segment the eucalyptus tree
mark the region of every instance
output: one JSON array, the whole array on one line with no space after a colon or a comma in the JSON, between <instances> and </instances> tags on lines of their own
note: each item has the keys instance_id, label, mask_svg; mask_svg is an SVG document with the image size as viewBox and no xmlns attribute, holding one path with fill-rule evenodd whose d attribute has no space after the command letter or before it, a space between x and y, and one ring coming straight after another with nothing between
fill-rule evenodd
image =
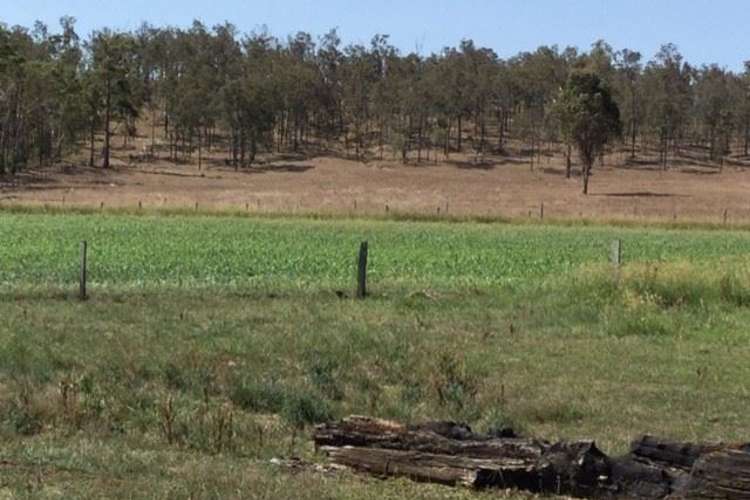
<instances>
[{"instance_id":1,"label":"eucalyptus tree","mask_svg":"<svg viewBox=\"0 0 750 500\"><path fill-rule=\"evenodd\" d=\"M620 88L620 107L623 117L623 122L628 124L628 133L630 140L630 158L634 159L636 155L636 140L642 119L641 72L642 74L641 53L627 49L624 49L616 54L615 63L618 73L617 83Z\"/></svg>"},{"instance_id":2,"label":"eucalyptus tree","mask_svg":"<svg viewBox=\"0 0 750 500\"><path fill-rule=\"evenodd\" d=\"M110 167L112 127L112 120L119 117L128 121L132 120L137 116L139 108L136 91L134 85L136 74L136 68L134 64L134 45L133 38L128 34L105 29L93 33L87 45L90 55L90 69L92 76L90 84L98 88L92 89L91 95L100 96L102 100L94 105L102 110L104 134L104 144L102 152L102 168Z\"/></svg>"},{"instance_id":3,"label":"eucalyptus tree","mask_svg":"<svg viewBox=\"0 0 750 500\"><path fill-rule=\"evenodd\" d=\"M540 147L540 143L544 135L544 126L548 123L545 119L555 96L560 88L565 82L569 72L568 61L565 54L561 54L557 46L549 47L544 46L531 53L523 53L513 58L509 61L518 98L516 105L517 109L514 121L517 134L530 146L531 167L533 168L535 155Z\"/></svg>"},{"instance_id":4,"label":"eucalyptus tree","mask_svg":"<svg viewBox=\"0 0 750 500\"><path fill-rule=\"evenodd\" d=\"M344 54L341 49L341 39L336 30L332 29L319 39L316 58L319 75L318 84L316 88L316 98L318 105L316 112L316 126L318 134L323 137L329 142L340 136L344 129L344 121L342 71L342 67L344 63Z\"/></svg>"},{"instance_id":5,"label":"eucalyptus tree","mask_svg":"<svg viewBox=\"0 0 750 500\"><path fill-rule=\"evenodd\" d=\"M342 79L342 104L345 111L345 118L351 125L351 135L348 130L344 139L348 146L350 136L354 139L356 157L358 160L369 145L369 126L371 122L372 108L372 99L379 76L378 72L379 68L377 57L362 45L350 45L344 49L344 59L341 69Z\"/></svg>"},{"instance_id":6,"label":"eucalyptus tree","mask_svg":"<svg viewBox=\"0 0 750 500\"><path fill-rule=\"evenodd\" d=\"M737 96L739 100L738 127L741 133L743 148L743 154L746 158L750 152L750 61L744 61L744 72L737 77L738 92Z\"/></svg>"},{"instance_id":7,"label":"eucalyptus tree","mask_svg":"<svg viewBox=\"0 0 750 500\"><path fill-rule=\"evenodd\" d=\"M563 134L567 135L577 147L582 164L583 194L588 194L588 186L593 164L598 155L603 151L606 144L620 135L621 131L621 126L619 109L608 88L596 74L587 72L575 72L570 75L565 85L559 92L555 105L563 127Z\"/></svg>"},{"instance_id":8,"label":"eucalyptus tree","mask_svg":"<svg viewBox=\"0 0 750 500\"><path fill-rule=\"evenodd\" d=\"M728 153L736 119L736 112L737 104L742 101L733 94L735 87L733 77L717 65L705 66L696 72L694 88L694 115L702 128L699 132L702 138L708 142L709 160L721 159Z\"/></svg>"},{"instance_id":9,"label":"eucalyptus tree","mask_svg":"<svg viewBox=\"0 0 750 500\"><path fill-rule=\"evenodd\" d=\"M0 173L14 173L24 161L23 140L24 120L21 105L24 91L25 69L27 60L21 52L19 39L28 36L24 33L13 32L0 23L0 114L0 157Z\"/></svg>"},{"instance_id":10,"label":"eucalyptus tree","mask_svg":"<svg viewBox=\"0 0 750 500\"><path fill-rule=\"evenodd\" d=\"M689 64L685 63L682 56L674 45L668 44L662 47L653 60L648 63L643 73L643 94L646 101L644 107L647 111L646 118L648 126L652 134L656 135L659 147L659 161L663 169L667 169L670 145L677 155L679 151L679 142L685 130L687 124L692 103L691 86L693 71Z\"/></svg>"}]
</instances>

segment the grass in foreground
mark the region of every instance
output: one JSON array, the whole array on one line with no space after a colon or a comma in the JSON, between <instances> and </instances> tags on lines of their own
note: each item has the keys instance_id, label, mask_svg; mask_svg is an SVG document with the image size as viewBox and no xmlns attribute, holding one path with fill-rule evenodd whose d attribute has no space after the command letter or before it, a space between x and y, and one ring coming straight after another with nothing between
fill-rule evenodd
<instances>
[{"instance_id":1,"label":"grass in foreground","mask_svg":"<svg viewBox=\"0 0 750 500\"><path fill-rule=\"evenodd\" d=\"M95 217L41 217L29 219L3 219L0 226L30 233L10 232L8 257L24 256L25 266L12 267L0 304L0 493L34 496L329 498L465 498L467 493L403 482L364 481L349 475L285 474L267 465L270 457L295 455L318 461L307 434L314 423L356 412L411 422L433 417L463 420L482 431L508 424L547 439L592 437L611 454L625 449L631 437L646 432L693 440L745 440L744 416L750 370L747 364L750 276L746 258L715 259L718 254L740 253L747 245L745 234L655 231L631 232L625 240L630 262L618 274L605 264L607 241L621 230L498 227L281 221L159 220ZM69 275L55 270L57 249L96 229L100 230L99 285L84 304L59 291L68 285ZM333 289L349 286L355 243L365 233L383 253L375 256L373 296L364 302L338 298ZM210 259L248 268L278 261L272 269L287 269L277 283L233 282L224 267L205 269ZM263 246L262 258L247 258L244 244L231 251L238 230L250 227ZM149 272L127 263L134 252L115 252L124 248L151 248ZM207 242L186 247L184 261L168 236ZM461 280L448 258L454 254L463 257ZM30 290L21 284L42 275L49 279ZM173 279L183 272L194 272L191 286ZM503 243L512 252L480 251ZM302 264L295 264L297 243L304 249ZM139 273L161 279L138 284ZM160 236L168 243L148 246ZM321 265L340 261L341 269ZM400 264L398 275L386 263ZM32 234L45 243L35 248ZM477 249L477 261L465 256Z\"/></svg>"}]
</instances>

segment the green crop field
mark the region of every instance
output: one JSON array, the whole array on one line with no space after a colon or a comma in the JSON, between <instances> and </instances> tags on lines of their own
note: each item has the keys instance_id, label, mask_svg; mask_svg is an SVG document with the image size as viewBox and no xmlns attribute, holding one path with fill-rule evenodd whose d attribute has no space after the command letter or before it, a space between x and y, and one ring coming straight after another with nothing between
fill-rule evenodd
<instances>
[{"instance_id":1,"label":"green crop field","mask_svg":"<svg viewBox=\"0 0 750 500\"><path fill-rule=\"evenodd\" d=\"M746 254L750 249L750 233L722 231L689 231L595 227L528 226L474 223L460 224L377 221L316 221L231 217L66 215L20 214L0 217L0 284L14 286L74 284L78 274L78 244L82 239L89 242L89 273L91 282L111 287L218 285L263 286L344 287L352 285L353 265L360 240L370 241L370 276L374 283L400 283L444 287L518 284L541 277L569 272L585 264L607 262L611 241L616 238L624 240L624 256L627 261L644 262L682 261L713 262L720 258Z\"/></svg>"},{"instance_id":2,"label":"green crop field","mask_svg":"<svg viewBox=\"0 0 750 500\"><path fill-rule=\"evenodd\" d=\"M274 218L187 215L57 214L6 212L0 220L0 497L299 498L484 498L475 493L396 481L373 481L347 474L287 473L268 463L274 457L300 456L312 462L324 461L309 444L311 424L356 413L411 422L429 419L459 419L482 431L509 424L524 433L547 438L594 438L608 453L623 451L632 437L644 432L691 440L745 440L750 348L750 233L740 231L613 227ZM370 298L352 299L358 244L364 239L370 243ZM89 241L89 301L76 300L79 241ZM623 240L624 265L618 270L607 262L611 243L616 237Z\"/></svg>"}]
</instances>

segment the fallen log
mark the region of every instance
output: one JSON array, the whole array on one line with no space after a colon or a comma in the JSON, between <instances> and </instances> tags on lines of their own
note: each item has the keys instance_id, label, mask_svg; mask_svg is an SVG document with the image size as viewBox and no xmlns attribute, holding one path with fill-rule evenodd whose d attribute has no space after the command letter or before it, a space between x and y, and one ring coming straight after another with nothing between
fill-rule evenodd
<instances>
[{"instance_id":1,"label":"fallen log","mask_svg":"<svg viewBox=\"0 0 750 500\"><path fill-rule=\"evenodd\" d=\"M449 422L434 422L412 426L405 426L389 421L356 416L352 416L337 423L320 425L315 429L314 440L316 446L337 447L347 446L416 451L435 454L470 456L476 458L493 458L497 457L538 459L549 446L548 443L531 439L509 438L492 438L474 433L466 426Z\"/></svg>"},{"instance_id":2,"label":"fallen log","mask_svg":"<svg viewBox=\"0 0 750 500\"><path fill-rule=\"evenodd\" d=\"M698 458L706 454L723 449L727 445L720 443L710 443L706 444L684 443L667 440L648 435L644 435L632 442L630 453L633 459L643 462L681 470L689 472Z\"/></svg>"},{"instance_id":3,"label":"fallen log","mask_svg":"<svg viewBox=\"0 0 750 500\"><path fill-rule=\"evenodd\" d=\"M727 499L750 499L750 450L747 445L735 449L729 448L702 455L695 461L688 479L683 487L677 489L675 497L680 498Z\"/></svg>"},{"instance_id":4,"label":"fallen log","mask_svg":"<svg viewBox=\"0 0 750 500\"><path fill-rule=\"evenodd\" d=\"M433 422L409 426L389 421L355 416L316 427L313 437L316 447L327 455L332 464L379 477L405 477L418 481L465 487L516 489L543 494L562 494L585 498L630 498L653 499L675 498L750 499L750 445L727 445L720 443L681 443L646 435L634 440L629 453L622 457L610 458L598 449L593 441L581 441L550 443L539 439L516 437L497 437L474 433L468 426L451 422Z\"/></svg>"},{"instance_id":5,"label":"fallen log","mask_svg":"<svg viewBox=\"0 0 750 500\"><path fill-rule=\"evenodd\" d=\"M535 462L522 459L506 458L486 459L400 450L343 446L345 447L325 447L321 448L334 463L377 476L407 477L415 481L436 483L452 486L462 485L477 488L494 486L504 488L515 488L541 492L540 480L550 475L549 465L538 466Z\"/></svg>"},{"instance_id":6,"label":"fallen log","mask_svg":"<svg viewBox=\"0 0 750 500\"><path fill-rule=\"evenodd\" d=\"M719 443L706 443L702 444L677 442L648 435L644 435L633 441L629 453L625 456L612 459L611 479L615 490L628 497L643 498L665 498L679 491L684 491L694 464L702 455L721 449L726 445Z\"/></svg>"},{"instance_id":7,"label":"fallen log","mask_svg":"<svg viewBox=\"0 0 750 500\"><path fill-rule=\"evenodd\" d=\"M593 496L609 483L609 465L607 457L590 441L551 444L539 440L524 438L495 438L473 433L468 427L449 422L434 422L417 426L405 426L391 422L363 417L351 417L341 422L321 425L315 429L314 440L317 447L326 454L333 463L378 476L404 476L416 480L451 485L462 485L477 488L512 488L541 493L574 494L585 496Z\"/></svg>"}]
</instances>

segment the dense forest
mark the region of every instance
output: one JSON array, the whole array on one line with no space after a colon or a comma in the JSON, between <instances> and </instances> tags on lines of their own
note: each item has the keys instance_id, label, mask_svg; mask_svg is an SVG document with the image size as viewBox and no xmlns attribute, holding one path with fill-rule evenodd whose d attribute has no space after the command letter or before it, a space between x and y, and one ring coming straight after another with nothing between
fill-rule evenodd
<instances>
[{"instance_id":1,"label":"dense forest","mask_svg":"<svg viewBox=\"0 0 750 500\"><path fill-rule=\"evenodd\" d=\"M639 52L615 49L600 40L587 51L546 46L505 59L467 39L432 55L402 54L385 35L375 35L368 45L343 45L335 29L318 38L301 32L282 40L265 33L242 34L231 24L208 27L196 20L189 29L143 25L133 32L95 31L84 40L75 32L75 19L64 17L55 33L39 22L32 28L0 26L0 173L13 174L27 166L48 165L85 151L89 164L109 167L112 138L116 133L126 143L136 135L136 123L147 123L149 151L159 150L171 160L203 161L206 151L226 151L227 162L238 168L250 165L260 151L340 150L361 159L391 155L404 161L424 161L462 151L478 155L505 153L510 139L523 146L523 153L532 159L544 148L554 144L570 158L572 145L580 147L571 128L570 107L559 106L571 74L581 69L596 75L593 87L605 89L617 106L617 144L633 158L647 150L664 169L687 148L704 152L706 160L720 162L729 155L748 155L750 136L750 62L741 75L714 65L695 67L686 62L675 45L665 45L648 61Z\"/></svg>"}]
</instances>

